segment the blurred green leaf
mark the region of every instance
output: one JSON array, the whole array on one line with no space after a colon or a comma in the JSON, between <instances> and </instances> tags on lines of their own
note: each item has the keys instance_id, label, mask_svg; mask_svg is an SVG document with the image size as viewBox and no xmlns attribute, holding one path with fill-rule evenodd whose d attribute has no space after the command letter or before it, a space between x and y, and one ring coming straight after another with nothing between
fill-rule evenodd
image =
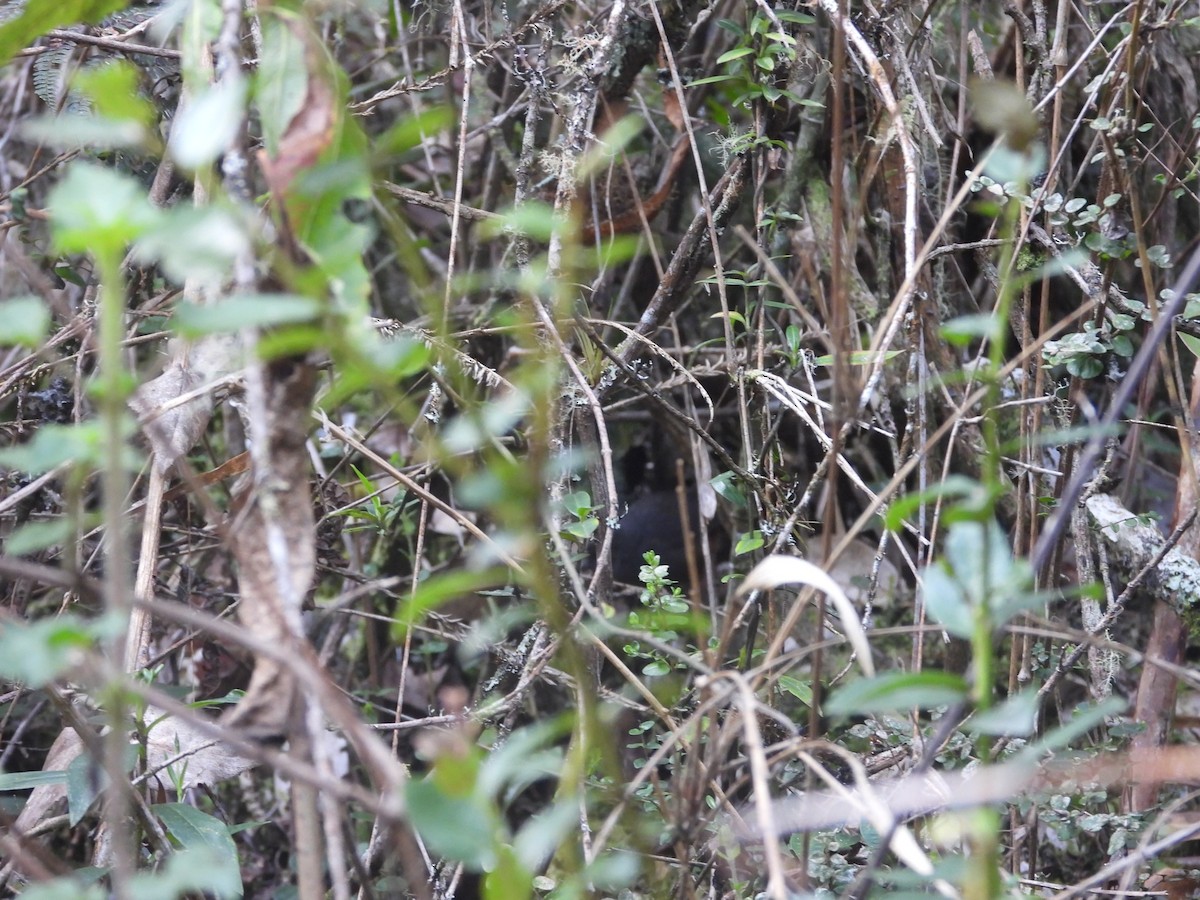
<instances>
[{"instance_id":1,"label":"blurred green leaf","mask_svg":"<svg viewBox=\"0 0 1200 900\"><path fill-rule=\"evenodd\" d=\"M95 164L76 161L72 163L65 176L50 192L48 203L55 243L61 251L113 255L122 253L127 244L158 226L164 213L149 201L145 188L135 178Z\"/></svg>"},{"instance_id":2,"label":"blurred green leaf","mask_svg":"<svg viewBox=\"0 0 1200 900\"><path fill-rule=\"evenodd\" d=\"M65 784L68 774L64 771L38 771L33 772L0 773L0 791L15 791L26 790L45 785Z\"/></svg>"},{"instance_id":3,"label":"blurred green leaf","mask_svg":"<svg viewBox=\"0 0 1200 900\"><path fill-rule=\"evenodd\" d=\"M54 680L81 661L84 653L92 647L98 639L109 636L122 626L113 619L106 617L88 621L70 613L28 623L8 622L0 626L0 674L9 679L22 682L32 688L40 687Z\"/></svg>"},{"instance_id":4,"label":"blurred green leaf","mask_svg":"<svg viewBox=\"0 0 1200 900\"><path fill-rule=\"evenodd\" d=\"M248 88L244 77L225 77L217 83L205 86L201 92L182 107L173 124L169 149L172 157L184 169L195 171L211 165L222 154L232 146L243 126Z\"/></svg>"},{"instance_id":5,"label":"blurred green leaf","mask_svg":"<svg viewBox=\"0 0 1200 900\"><path fill-rule=\"evenodd\" d=\"M830 715L846 715L891 712L917 708L927 709L959 702L967 698L968 686L962 677L944 672L927 671L918 673L897 673L855 680L835 691L825 705L825 712Z\"/></svg>"},{"instance_id":6,"label":"blurred green leaf","mask_svg":"<svg viewBox=\"0 0 1200 900\"><path fill-rule=\"evenodd\" d=\"M151 809L160 819L168 833L187 853L177 855L173 878L185 885L178 890L203 890L223 897L242 897L242 885L237 850L225 824L218 819L184 803L154 804ZM140 894L141 900L152 900L153 894ZM195 877L203 877L199 884L192 881Z\"/></svg>"},{"instance_id":7,"label":"blurred green leaf","mask_svg":"<svg viewBox=\"0 0 1200 900\"><path fill-rule=\"evenodd\" d=\"M469 871L492 871L498 863L498 845L503 829L492 806L477 794L451 795L442 790L431 777L409 781L405 791L407 809L417 831L433 853L462 863Z\"/></svg>"},{"instance_id":8,"label":"blurred green leaf","mask_svg":"<svg viewBox=\"0 0 1200 900\"><path fill-rule=\"evenodd\" d=\"M235 855L230 866L229 850L236 852L231 840L227 850L202 845L178 851L170 855L161 869L155 872L142 872L135 875L130 886L130 900L163 900L189 895L211 895L221 899L242 897L243 891L240 872Z\"/></svg>"},{"instance_id":9,"label":"blurred green leaf","mask_svg":"<svg viewBox=\"0 0 1200 900\"><path fill-rule=\"evenodd\" d=\"M177 309L173 321L180 334L190 338L216 333L235 333L250 328L305 322L315 319L320 311L320 304L312 298L291 294L236 294L212 305L203 306L191 303L181 303Z\"/></svg>"},{"instance_id":10,"label":"blurred green leaf","mask_svg":"<svg viewBox=\"0 0 1200 900\"><path fill-rule=\"evenodd\" d=\"M271 157L279 155L282 136L307 99L309 74L307 65L305 44L286 22L283 14L263 16L261 20L261 47L254 82L254 102L260 118L265 148Z\"/></svg>"},{"instance_id":11,"label":"blurred green leaf","mask_svg":"<svg viewBox=\"0 0 1200 900\"><path fill-rule=\"evenodd\" d=\"M68 820L72 827L79 823L109 783L108 775L100 765L84 750L69 763L66 772L66 793L68 804Z\"/></svg>"},{"instance_id":12,"label":"blurred green leaf","mask_svg":"<svg viewBox=\"0 0 1200 900\"><path fill-rule=\"evenodd\" d=\"M29 441L17 446L0 449L0 463L33 475L45 473L64 463L98 466L104 461L103 435L95 421L77 425L61 425L52 423L41 426ZM131 469L135 469L140 463L132 448L126 447L126 465ZM131 418L125 424L131 433L134 426Z\"/></svg>"},{"instance_id":13,"label":"blurred green leaf","mask_svg":"<svg viewBox=\"0 0 1200 900\"><path fill-rule=\"evenodd\" d=\"M38 347L48 332L51 320L49 312L45 305L39 298L29 295L24 295L0 302L0 346L22 346L32 348Z\"/></svg>"},{"instance_id":14,"label":"blurred green leaf","mask_svg":"<svg viewBox=\"0 0 1200 900\"><path fill-rule=\"evenodd\" d=\"M36 39L47 32L62 26L79 23L95 23L112 13L125 8L130 0L33 0L25 4L20 14L0 27L0 65L6 65L17 51L33 44Z\"/></svg>"},{"instance_id":15,"label":"blurred green leaf","mask_svg":"<svg viewBox=\"0 0 1200 900\"><path fill-rule=\"evenodd\" d=\"M4 544L4 552L13 556L21 556L63 544L74 537L75 525L68 517L57 517L49 520L28 522L14 529Z\"/></svg>"},{"instance_id":16,"label":"blurred green leaf","mask_svg":"<svg viewBox=\"0 0 1200 900\"><path fill-rule=\"evenodd\" d=\"M169 277L181 286L190 278L218 284L229 279L237 256L250 252L251 243L242 222L229 210L216 206L199 207L184 205L169 210L157 228L137 240L137 255L140 260L158 262Z\"/></svg>"},{"instance_id":17,"label":"blurred green leaf","mask_svg":"<svg viewBox=\"0 0 1200 900\"><path fill-rule=\"evenodd\" d=\"M967 723L967 729L974 733L998 736L1024 737L1033 733L1036 727L1039 702L1037 690L1031 689L1019 693L1006 699L1001 703L983 712L976 713Z\"/></svg>"},{"instance_id":18,"label":"blurred green leaf","mask_svg":"<svg viewBox=\"0 0 1200 900\"><path fill-rule=\"evenodd\" d=\"M426 615L452 600L472 595L482 590L506 582L508 572L498 567L479 570L461 569L432 576L420 583L414 593L400 601L392 628L393 635L400 639L407 629L423 620ZM481 606L485 603L480 597L476 600Z\"/></svg>"}]
</instances>

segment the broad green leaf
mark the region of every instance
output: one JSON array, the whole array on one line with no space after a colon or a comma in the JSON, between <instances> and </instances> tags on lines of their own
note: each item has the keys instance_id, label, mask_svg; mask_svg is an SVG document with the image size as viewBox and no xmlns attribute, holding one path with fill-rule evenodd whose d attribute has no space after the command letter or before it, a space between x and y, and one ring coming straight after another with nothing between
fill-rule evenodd
<instances>
[{"instance_id":1,"label":"broad green leaf","mask_svg":"<svg viewBox=\"0 0 1200 900\"><path fill-rule=\"evenodd\" d=\"M451 795L442 790L431 778L409 781L405 792L407 808L413 824L423 840L434 854L460 862L471 871L491 871L498 863L498 837L504 832L492 806L473 793L463 796Z\"/></svg>"},{"instance_id":2,"label":"broad green leaf","mask_svg":"<svg viewBox=\"0 0 1200 900\"><path fill-rule=\"evenodd\" d=\"M940 333L951 345L962 347L977 339L995 340L1003 334L1002 325L995 315L985 313L960 316L950 320L941 326Z\"/></svg>"},{"instance_id":3,"label":"broad green leaf","mask_svg":"<svg viewBox=\"0 0 1200 900\"><path fill-rule=\"evenodd\" d=\"M754 48L747 46L741 46L725 52L716 60L717 64L724 64L754 53Z\"/></svg>"},{"instance_id":4,"label":"broad green leaf","mask_svg":"<svg viewBox=\"0 0 1200 900\"><path fill-rule=\"evenodd\" d=\"M240 77L228 77L207 88L183 107L173 125L169 149L172 156L181 167L194 171L209 166L232 145L240 130L245 116L245 105L248 91L246 81Z\"/></svg>"},{"instance_id":5,"label":"broad green leaf","mask_svg":"<svg viewBox=\"0 0 1200 900\"><path fill-rule=\"evenodd\" d=\"M74 538L75 524L66 517L58 517L45 521L33 521L17 527L11 533L4 545L4 553L14 556L20 556L32 553L54 546L61 545Z\"/></svg>"},{"instance_id":6,"label":"broad green leaf","mask_svg":"<svg viewBox=\"0 0 1200 900\"><path fill-rule=\"evenodd\" d=\"M169 277L180 285L192 277L208 283L221 283L229 278L236 258L250 250L250 241L242 222L230 211L216 206L200 207L187 205L168 210L159 227L137 240L137 255L139 259L157 261Z\"/></svg>"},{"instance_id":7,"label":"broad green leaf","mask_svg":"<svg viewBox=\"0 0 1200 900\"><path fill-rule=\"evenodd\" d=\"M711 478L709 482L718 496L735 505L739 506L746 502L746 496L736 475L732 472L723 472Z\"/></svg>"},{"instance_id":8,"label":"broad green leaf","mask_svg":"<svg viewBox=\"0 0 1200 900\"><path fill-rule=\"evenodd\" d=\"M1025 747L1014 758L1013 762L1024 761L1040 762L1043 756L1071 745L1075 740L1113 716L1121 715L1128 705L1124 698L1110 697L1093 706L1085 705L1078 708L1074 717L1068 722L1050 731L1041 740L1032 742Z\"/></svg>"},{"instance_id":9,"label":"broad green leaf","mask_svg":"<svg viewBox=\"0 0 1200 900\"><path fill-rule=\"evenodd\" d=\"M843 715L891 712L917 708L927 709L959 702L967 697L968 687L964 679L951 673L928 671L917 673L897 673L855 680L834 692L825 705L826 714Z\"/></svg>"},{"instance_id":10,"label":"broad green leaf","mask_svg":"<svg viewBox=\"0 0 1200 900\"><path fill-rule=\"evenodd\" d=\"M499 799L504 791L510 795L518 793L526 786L542 779L555 777L561 770L563 762L563 749L554 742L569 735L571 725L564 716L554 720L537 723L513 732L507 741L492 751L484 759L477 778L478 790L485 796Z\"/></svg>"},{"instance_id":11,"label":"broad green leaf","mask_svg":"<svg viewBox=\"0 0 1200 900\"><path fill-rule=\"evenodd\" d=\"M159 871L138 873L132 880L129 897L133 900L162 900L184 896L215 896L219 898L241 898L243 891L239 867L235 855L231 864L225 848L218 850L208 846L197 846L172 853ZM230 850L236 850L230 840Z\"/></svg>"},{"instance_id":12,"label":"broad green leaf","mask_svg":"<svg viewBox=\"0 0 1200 900\"><path fill-rule=\"evenodd\" d=\"M43 302L37 297L26 295L0 302L0 346L23 346L33 348L38 347L48 332L51 320L49 312Z\"/></svg>"},{"instance_id":13,"label":"broad green leaf","mask_svg":"<svg viewBox=\"0 0 1200 900\"><path fill-rule=\"evenodd\" d=\"M1200 360L1200 338L1181 332L1177 335L1191 353Z\"/></svg>"},{"instance_id":14,"label":"broad green leaf","mask_svg":"<svg viewBox=\"0 0 1200 900\"><path fill-rule=\"evenodd\" d=\"M510 845L502 844L497 847L498 860L496 866L485 875L483 883L483 900L526 900L533 897L533 876L536 866L527 868L521 864L518 855ZM566 828L560 828L558 833L560 837L567 832ZM546 859L551 857L547 853Z\"/></svg>"},{"instance_id":15,"label":"broad green leaf","mask_svg":"<svg viewBox=\"0 0 1200 900\"><path fill-rule=\"evenodd\" d=\"M552 206L539 202L526 202L519 207L506 211L498 218L490 218L479 224L479 232L482 237L493 238L502 234L507 228L536 240L545 241L557 230L561 231L566 225L566 219L555 214Z\"/></svg>"},{"instance_id":16,"label":"broad green leaf","mask_svg":"<svg viewBox=\"0 0 1200 900\"><path fill-rule=\"evenodd\" d=\"M569 795L545 810L535 815L522 825L513 842L513 848L520 864L534 871L539 870L544 860L552 858L554 853L571 832L573 822L578 827L578 804L574 797Z\"/></svg>"},{"instance_id":17,"label":"broad green leaf","mask_svg":"<svg viewBox=\"0 0 1200 900\"><path fill-rule=\"evenodd\" d=\"M1001 703L983 712L975 714L966 725L971 732L999 736L1024 737L1032 734L1036 726L1039 704L1037 690L1028 690L1010 697Z\"/></svg>"},{"instance_id":18,"label":"broad green leaf","mask_svg":"<svg viewBox=\"0 0 1200 900\"><path fill-rule=\"evenodd\" d=\"M392 628L394 636L401 637L408 628L422 621L425 616L451 600L474 595L483 589L504 583L507 577L507 571L500 568L491 568L478 571L464 568L433 576L422 582L412 596L401 599ZM484 601L480 597L478 601L482 606Z\"/></svg>"},{"instance_id":19,"label":"broad green leaf","mask_svg":"<svg viewBox=\"0 0 1200 900\"><path fill-rule=\"evenodd\" d=\"M40 427L31 440L17 446L0 449L0 465L5 465L33 475L45 473L64 463L99 466L104 460L104 439L99 427L95 422L76 425L47 424ZM140 462L131 447L126 447L125 464L130 469L136 469ZM131 417L126 423L127 432L132 433L134 424Z\"/></svg>"},{"instance_id":20,"label":"broad green leaf","mask_svg":"<svg viewBox=\"0 0 1200 900\"><path fill-rule=\"evenodd\" d=\"M310 321L320 312L320 304L312 298L289 294L238 294L210 306L184 303L177 308L173 321L180 333L188 337L198 337L206 334L240 332L244 329Z\"/></svg>"},{"instance_id":21,"label":"broad green leaf","mask_svg":"<svg viewBox=\"0 0 1200 900\"><path fill-rule=\"evenodd\" d=\"M853 351L845 356L848 365L873 365L880 360L887 362L901 355L906 351L898 350L880 352L864 351ZM814 364L820 366L832 366L835 361L834 355L822 355L814 359Z\"/></svg>"},{"instance_id":22,"label":"broad green leaf","mask_svg":"<svg viewBox=\"0 0 1200 900\"><path fill-rule=\"evenodd\" d=\"M254 85L254 99L261 120L264 142L268 154L274 157L279 153L281 139L288 126L304 105L308 91L308 73L305 44L282 17L288 14L281 13L262 17L262 44Z\"/></svg>"},{"instance_id":23,"label":"broad green leaf","mask_svg":"<svg viewBox=\"0 0 1200 900\"><path fill-rule=\"evenodd\" d=\"M208 880L204 884L195 886L222 897L241 897L242 889L237 849L224 822L185 803L154 804L151 809L159 818L170 835L185 851L201 851L205 853ZM149 900L151 895L142 895Z\"/></svg>"},{"instance_id":24,"label":"broad green leaf","mask_svg":"<svg viewBox=\"0 0 1200 900\"><path fill-rule=\"evenodd\" d=\"M67 779L67 771L37 771L33 772L0 773L0 791L11 791L26 790L46 785L64 784Z\"/></svg>"},{"instance_id":25,"label":"broad green leaf","mask_svg":"<svg viewBox=\"0 0 1200 900\"><path fill-rule=\"evenodd\" d=\"M779 689L793 696L806 706L812 707L812 683L787 675L781 675L778 681Z\"/></svg>"},{"instance_id":26,"label":"broad green leaf","mask_svg":"<svg viewBox=\"0 0 1200 900\"><path fill-rule=\"evenodd\" d=\"M137 66L125 60L114 60L96 67L83 67L73 77L73 86L88 98L98 115L109 120L136 124L148 130L154 125L158 118L154 106L140 88L140 75Z\"/></svg>"},{"instance_id":27,"label":"broad green leaf","mask_svg":"<svg viewBox=\"0 0 1200 900\"><path fill-rule=\"evenodd\" d=\"M72 164L63 180L51 191L48 201L55 243L59 250L70 253L91 253L97 256L119 254L132 241L156 227L163 213L149 201L145 188L135 179L108 168L89 163L77 162Z\"/></svg>"},{"instance_id":28,"label":"broad green leaf","mask_svg":"<svg viewBox=\"0 0 1200 900\"><path fill-rule=\"evenodd\" d=\"M134 121L114 119L102 116L67 113L31 117L20 125L20 133L25 139L58 149L106 148L115 149L138 147L146 142L148 133L144 126Z\"/></svg>"},{"instance_id":29,"label":"broad green leaf","mask_svg":"<svg viewBox=\"0 0 1200 900\"><path fill-rule=\"evenodd\" d=\"M107 891L95 884L85 885L75 878L68 878L64 877L31 886L20 893L21 900L105 900L109 895Z\"/></svg>"},{"instance_id":30,"label":"broad green leaf","mask_svg":"<svg viewBox=\"0 0 1200 900\"><path fill-rule=\"evenodd\" d=\"M66 771L66 790L68 805L68 818L72 827L78 824L108 784L109 780L106 772L85 750L71 760Z\"/></svg>"},{"instance_id":31,"label":"broad green leaf","mask_svg":"<svg viewBox=\"0 0 1200 900\"><path fill-rule=\"evenodd\" d=\"M38 688L57 678L82 660L83 654L93 646L99 633L105 630L101 620L90 622L69 614L27 623L6 623L0 626L0 675L8 679L21 682L33 688Z\"/></svg>"},{"instance_id":32,"label":"broad green leaf","mask_svg":"<svg viewBox=\"0 0 1200 900\"><path fill-rule=\"evenodd\" d=\"M452 110L446 105L425 108L418 112L404 115L381 135L373 140L371 149L376 158L401 155L417 147L427 138L437 134L452 125L454 121Z\"/></svg>"},{"instance_id":33,"label":"broad green leaf","mask_svg":"<svg viewBox=\"0 0 1200 900\"><path fill-rule=\"evenodd\" d=\"M8 64L16 52L30 45L38 38L49 31L64 26L79 23L94 24L112 13L125 8L130 0L29 0L20 15L0 27L0 65Z\"/></svg>"},{"instance_id":34,"label":"broad green leaf","mask_svg":"<svg viewBox=\"0 0 1200 900\"><path fill-rule=\"evenodd\" d=\"M928 504L940 498L950 498L956 501L950 508L970 512L982 512L991 508L996 490L989 492L985 486L967 476L959 475L951 475L938 484L924 491L904 496L890 504L884 519L886 527L893 532L902 528L905 520L923 504Z\"/></svg>"}]
</instances>

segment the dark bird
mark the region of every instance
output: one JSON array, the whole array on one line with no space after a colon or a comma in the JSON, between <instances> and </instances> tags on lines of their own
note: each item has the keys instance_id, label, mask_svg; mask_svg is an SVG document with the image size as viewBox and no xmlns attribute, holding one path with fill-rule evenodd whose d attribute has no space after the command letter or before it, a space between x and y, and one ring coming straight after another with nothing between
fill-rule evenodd
<instances>
[{"instance_id":1,"label":"dark bird","mask_svg":"<svg viewBox=\"0 0 1200 900\"><path fill-rule=\"evenodd\" d=\"M644 493L632 503L620 521L620 527L614 531L612 547L612 574L615 581L636 585L640 584L638 574L644 562L644 554L651 549L658 554L663 565L669 566L671 578L686 590L690 582L685 536L676 492L663 490ZM697 527L701 520L696 493L692 490L688 491L688 515L692 539L698 534ZM700 552L698 540L695 545L698 561Z\"/></svg>"}]
</instances>

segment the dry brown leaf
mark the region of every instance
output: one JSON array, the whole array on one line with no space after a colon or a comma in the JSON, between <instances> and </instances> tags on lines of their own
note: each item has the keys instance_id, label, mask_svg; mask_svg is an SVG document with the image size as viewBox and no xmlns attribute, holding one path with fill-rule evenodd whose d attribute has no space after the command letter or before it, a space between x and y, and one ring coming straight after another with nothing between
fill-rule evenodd
<instances>
[{"instance_id":1,"label":"dry brown leaf","mask_svg":"<svg viewBox=\"0 0 1200 900\"><path fill-rule=\"evenodd\" d=\"M210 420L214 403L213 392L204 392L181 404L170 406L179 398L207 384L215 383L236 370L239 364L238 355L228 337L203 338L191 345L179 341L172 347L172 360L160 375L140 387L129 401L130 406L143 422L147 438L155 454L155 466L162 472L168 471L179 457L188 453L199 439Z\"/></svg>"},{"instance_id":2,"label":"dry brown leaf","mask_svg":"<svg viewBox=\"0 0 1200 900\"><path fill-rule=\"evenodd\" d=\"M312 34L298 21L286 17L284 22L305 49L307 74L306 97L299 110L289 123L280 138L278 155L270 156L264 151L259 152L259 163L274 198L279 202L287 196L297 175L313 167L321 155L332 143L337 117L334 88L321 62L321 50L316 45Z\"/></svg>"},{"instance_id":3,"label":"dry brown leaf","mask_svg":"<svg viewBox=\"0 0 1200 900\"><path fill-rule=\"evenodd\" d=\"M177 783L185 790L201 785L211 786L234 777L257 765L257 761L238 755L231 747L202 733L189 723L148 706L143 719L147 726L146 755L146 771L156 786L173 791ZM33 834L42 823L62 813L66 805L67 787L61 784L41 785L33 790L13 825L22 834ZM63 772L84 750L83 742L73 728L66 727L54 742L41 770L47 772Z\"/></svg>"},{"instance_id":4,"label":"dry brown leaf","mask_svg":"<svg viewBox=\"0 0 1200 900\"><path fill-rule=\"evenodd\" d=\"M316 561L314 512L308 483L309 463L305 445L316 378L315 368L304 361L283 359L264 365L262 375L265 384L267 417L262 434L252 434L250 439L264 441L270 452L270 471L251 470L236 493L228 538L238 566L240 620L257 640L272 646L296 646L304 640L291 623L299 621L299 607L313 580ZM259 739L275 739L287 733L296 697L295 678L289 669L277 661L259 657L245 695L224 721Z\"/></svg>"}]
</instances>

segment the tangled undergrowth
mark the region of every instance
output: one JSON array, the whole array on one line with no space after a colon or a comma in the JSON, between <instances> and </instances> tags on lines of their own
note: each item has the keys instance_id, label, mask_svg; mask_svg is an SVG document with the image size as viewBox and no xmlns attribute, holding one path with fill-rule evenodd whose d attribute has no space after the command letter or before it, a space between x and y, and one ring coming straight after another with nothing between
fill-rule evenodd
<instances>
[{"instance_id":1,"label":"tangled undergrowth","mask_svg":"<svg viewBox=\"0 0 1200 900\"><path fill-rule=\"evenodd\" d=\"M9 0L0 6L0 473L0 735L0 890L24 897L647 897L1085 896L1094 891L1196 892L1192 641L1200 588L1194 388L1200 344L1198 167L1200 6L1190 1L1110 5L689 2L610 3L171 2Z\"/></svg>"}]
</instances>

